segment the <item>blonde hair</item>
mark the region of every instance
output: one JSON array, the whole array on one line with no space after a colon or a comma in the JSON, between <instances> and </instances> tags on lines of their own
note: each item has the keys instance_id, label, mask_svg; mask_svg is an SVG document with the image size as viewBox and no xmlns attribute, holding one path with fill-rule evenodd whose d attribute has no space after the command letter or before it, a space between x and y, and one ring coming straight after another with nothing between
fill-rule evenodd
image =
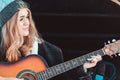
<instances>
[{"instance_id":1,"label":"blonde hair","mask_svg":"<svg viewBox=\"0 0 120 80\"><path fill-rule=\"evenodd\" d=\"M25 54L24 55L24 56L28 54L29 53L31 53L31 50L30 50L32 46L35 39L36 38L39 42L40 40L40 38L36 29L34 22L33 22L30 10L27 8L26 8L28 12L29 16L30 25L29 28L29 35L25 37L23 37L21 36L19 31L18 28L19 25L17 24L18 22L18 12L16 12L12 18L6 22L7 23L3 26L2 31L2 37L1 44L4 49L5 49L6 55L5 54L7 61L13 62L11 61L16 61L21 57L21 53Z\"/></svg>"}]
</instances>

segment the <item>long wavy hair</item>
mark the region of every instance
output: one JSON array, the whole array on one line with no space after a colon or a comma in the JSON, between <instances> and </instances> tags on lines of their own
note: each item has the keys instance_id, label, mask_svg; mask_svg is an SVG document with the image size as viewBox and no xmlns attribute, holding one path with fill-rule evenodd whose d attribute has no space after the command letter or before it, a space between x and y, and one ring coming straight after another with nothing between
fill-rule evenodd
<instances>
[{"instance_id":1,"label":"long wavy hair","mask_svg":"<svg viewBox=\"0 0 120 80\"><path fill-rule=\"evenodd\" d=\"M15 61L17 61L21 56L22 53L24 56L30 53L31 53L31 48L33 44L33 43L36 39L39 43L41 40L39 39L41 39L38 34L38 32L36 28L33 20L31 15L31 11L27 8L26 9L28 12L30 24L29 27L29 35L24 37L21 36L18 28L19 27L18 22L18 13L19 11L15 13L13 17L9 20L8 20L4 26L3 26L2 30L1 39L2 39L1 41L1 45L3 48L4 50L5 48L5 54L6 60L10 62Z\"/></svg>"}]
</instances>

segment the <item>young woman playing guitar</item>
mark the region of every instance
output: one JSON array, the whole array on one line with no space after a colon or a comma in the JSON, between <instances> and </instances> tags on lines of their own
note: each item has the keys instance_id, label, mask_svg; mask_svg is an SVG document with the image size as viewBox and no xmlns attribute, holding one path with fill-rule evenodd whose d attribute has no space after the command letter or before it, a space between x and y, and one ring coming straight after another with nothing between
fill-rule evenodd
<instances>
[{"instance_id":1,"label":"young woman playing guitar","mask_svg":"<svg viewBox=\"0 0 120 80\"><path fill-rule=\"evenodd\" d=\"M27 3L21 0L0 0L0 23L1 33L0 58L1 62L0 67L0 80L24 80L22 79L29 80L46 80L51 78L57 75L65 72L70 70L74 68L78 68L77 71L73 71L75 72L84 73L84 69L90 68L95 66L96 65L98 61L102 60L101 56L97 56L93 53L92 53L89 55L84 56L65 62L63 61L63 57L61 49L54 45L42 39L39 35L31 15L31 12ZM103 55L112 51L114 52L117 51L109 47L111 46L106 45L104 48L96 52L101 53L103 53L100 55ZM56 78L56 80L67 80L65 77L60 77L62 78ZM72 76L66 75L69 76L68 80L73 79L72 78ZM75 79L79 79L77 75ZM90 58L90 59L88 62L87 59ZM113 48L113 46L115 45L111 44ZM92 58L89 57L93 56L92 57Z\"/></svg>"}]
</instances>

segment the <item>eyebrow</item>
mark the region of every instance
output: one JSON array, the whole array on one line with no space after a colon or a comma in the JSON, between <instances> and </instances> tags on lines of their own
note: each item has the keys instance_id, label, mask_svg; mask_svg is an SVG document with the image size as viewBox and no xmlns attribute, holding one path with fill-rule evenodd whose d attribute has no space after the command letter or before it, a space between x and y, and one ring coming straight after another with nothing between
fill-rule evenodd
<instances>
[{"instance_id":1,"label":"eyebrow","mask_svg":"<svg viewBox=\"0 0 120 80\"><path fill-rule=\"evenodd\" d=\"M20 16L22 18L26 16Z\"/></svg>"},{"instance_id":2,"label":"eyebrow","mask_svg":"<svg viewBox=\"0 0 120 80\"><path fill-rule=\"evenodd\" d=\"M23 15L19 17L22 17L20 18L26 17L26 15ZM27 14L28 17L30 15Z\"/></svg>"}]
</instances>

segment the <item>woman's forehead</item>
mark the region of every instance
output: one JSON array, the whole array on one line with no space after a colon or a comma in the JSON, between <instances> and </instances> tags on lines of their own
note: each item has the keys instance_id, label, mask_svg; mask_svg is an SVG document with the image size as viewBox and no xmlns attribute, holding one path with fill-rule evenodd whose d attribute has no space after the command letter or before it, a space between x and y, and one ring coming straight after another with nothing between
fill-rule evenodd
<instances>
[{"instance_id":1,"label":"woman's forehead","mask_svg":"<svg viewBox=\"0 0 120 80\"><path fill-rule=\"evenodd\" d=\"M19 15L28 15L28 10L25 8L23 8L19 10Z\"/></svg>"}]
</instances>

